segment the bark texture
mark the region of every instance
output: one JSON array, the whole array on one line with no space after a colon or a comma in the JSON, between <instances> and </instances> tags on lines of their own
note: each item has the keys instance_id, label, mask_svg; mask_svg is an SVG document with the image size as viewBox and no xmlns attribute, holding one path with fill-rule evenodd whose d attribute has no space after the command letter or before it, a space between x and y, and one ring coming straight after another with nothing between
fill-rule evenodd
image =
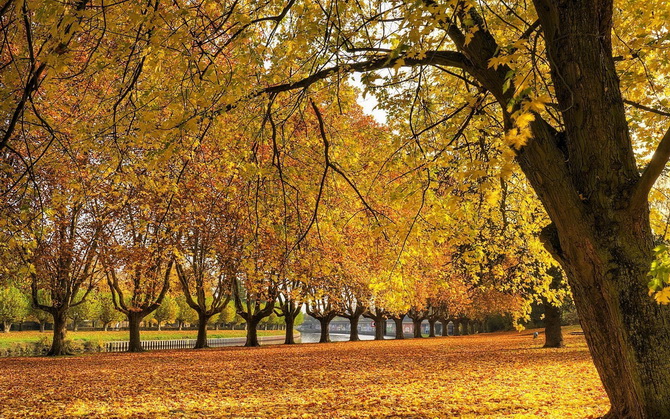
<instances>
[{"instance_id":1,"label":"bark texture","mask_svg":"<svg viewBox=\"0 0 670 419\"><path fill-rule=\"evenodd\" d=\"M404 316L399 316L401 317L392 317L393 322L394 320L395 326L395 338L396 340L400 339L404 339L403 320Z\"/></svg>"},{"instance_id":2,"label":"bark texture","mask_svg":"<svg viewBox=\"0 0 670 419\"><path fill-rule=\"evenodd\" d=\"M257 333L257 329L258 323L261 319L257 319L253 317L247 320L247 329L246 327L247 333L244 347L256 347L260 346Z\"/></svg>"},{"instance_id":3,"label":"bark texture","mask_svg":"<svg viewBox=\"0 0 670 419\"><path fill-rule=\"evenodd\" d=\"M52 313L53 317L53 336L52 345L46 356L52 356L69 355L65 341L67 330L67 315L65 310L61 311L56 311Z\"/></svg>"},{"instance_id":4,"label":"bark texture","mask_svg":"<svg viewBox=\"0 0 670 419\"><path fill-rule=\"evenodd\" d=\"M288 314L284 316L285 322L285 339L284 343L287 344L295 344L294 333L294 327L295 317L289 314Z\"/></svg>"},{"instance_id":5,"label":"bark texture","mask_svg":"<svg viewBox=\"0 0 670 419\"><path fill-rule=\"evenodd\" d=\"M207 325L211 316L209 316L205 313L200 312L198 315L198 332L196 341L194 349L208 348L207 341Z\"/></svg>"},{"instance_id":6,"label":"bark texture","mask_svg":"<svg viewBox=\"0 0 670 419\"><path fill-rule=\"evenodd\" d=\"M544 306L545 312L544 316L545 328L545 341L544 348L559 348L564 346L561 324L561 312L560 308L550 303L545 301Z\"/></svg>"},{"instance_id":7,"label":"bark texture","mask_svg":"<svg viewBox=\"0 0 670 419\"><path fill-rule=\"evenodd\" d=\"M143 312L129 312L127 315L129 326L129 345L128 352L142 352L144 351L141 345L140 330L140 325L144 317Z\"/></svg>"},{"instance_id":8,"label":"bark texture","mask_svg":"<svg viewBox=\"0 0 670 419\"><path fill-rule=\"evenodd\" d=\"M360 341L359 333L358 331L358 327L360 316L361 315L357 316L353 316L349 319L350 323L350 335L349 340L352 341Z\"/></svg>"}]
</instances>

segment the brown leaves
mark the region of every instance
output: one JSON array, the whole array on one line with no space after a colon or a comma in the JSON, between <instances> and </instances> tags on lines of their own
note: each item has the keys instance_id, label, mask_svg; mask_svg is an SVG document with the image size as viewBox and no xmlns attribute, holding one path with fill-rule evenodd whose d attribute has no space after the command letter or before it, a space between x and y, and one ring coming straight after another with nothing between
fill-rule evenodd
<instances>
[{"instance_id":1,"label":"brown leaves","mask_svg":"<svg viewBox=\"0 0 670 419\"><path fill-rule=\"evenodd\" d=\"M317 417L499 417L514 416L577 417L600 416L608 410L609 404L582 337L568 335L565 349L539 349L528 331L520 335L515 332L459 337L398 341L342 343L263 347L256 349L231 348L200 351L168 351L138 354L103 354L54 359L23 358L3 360L0 370L0 417L44 416L63 417L83 416L96 417Z\"/></svg>"}]
</instances>

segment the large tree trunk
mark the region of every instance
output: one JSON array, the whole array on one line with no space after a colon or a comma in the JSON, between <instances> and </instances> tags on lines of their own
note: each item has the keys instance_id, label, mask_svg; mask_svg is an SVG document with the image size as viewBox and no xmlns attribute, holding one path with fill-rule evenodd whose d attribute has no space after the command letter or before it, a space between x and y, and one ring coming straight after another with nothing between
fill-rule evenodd
<instances>
[{"instance_id":1,"label":"large tree trunk","mask_svg":"<svg viewBox=\"0 0 670 419\"><path fill-rule=\"evenodd\" d=\"M285 344L295 344L294 333L294 324L295 318L292 313L286 312L284 317L285 317Z\"/></svg>"},{"instance_id":2,"label":"large tree trunk","mask_svg":"<svg viewBox=\"0 0 670 419\"><path fill-rule=\"evenodd\" d=\"M63 310L52 314L53 316L53 335L52 346L46 356L59 356L68 354L65 343L65 339L67 331L67 310Z\"/></svg>"},{"instance_id":3,"label":"large tree trunk","mask_svg":"<svg viewBox=\"0 0 670 419\"><path fill-rule=\"evenodd\" d=\"M140 312L129 312L127 315L129 326L129 343L128 352L142 352L143 350L141 345L140 330L140 325L144 317L144 314Z\"/></svg>"},{"instance_id":4,"label":"large tree trunk","mask_svg":"<svg viewBox=\"0 0 670 419\"><path fill-rule=\"evenodd\" d=\"M208 316L203 313L198 313L198 332L196 341L194 349L208 348L207 341L207 324L211 316Z\"/></svg>"},{"instance_id":5,"label":"large tree trunk","mask_svg":"<svg viewBox=\"0 0 670 419\"><path fill-rule=\"evenodd\" d=\"M518 161L553 222L543 233L545 245L562 266L567 276L592 357L611 402L610 417L643 418L668 418L670 412L670 308L657 305L648 295L647 282L652 253L653 237L650 229L647 182L641 183L630 136L618 78L612 55L611 37L613 0L534 0L544 34L554 87L566 132L557 133L543 121L532 122L533 137L518 155Z\"/></svg>"},{"instance_id":6,"label":"large tree trunk","mask_svg":"<svg viewBox=\"0 0 670 419\"><path fill-rule=\"evenodd\" d=\"M258 340L257 329L258 324L259 320L257 320L253 319L247 320L246 327L247 333L246 338L245 347L257 347L261 345Z\"/></svg>"},{"instance_id":7,"label":"large tree trunk","mask_svg":"<svg viewBox=\"0 0 670 419\"><path fill-rule=\"evenodd\" d=\"M108 330L108 328L109 322L105 323L104 322L103 329L106 333Z\"/></svg>"},{"instance_id":8,"label":"large tree trunk","mask_svg":"<svg viewBox=\"0 0 670 419\"><path fill-rule=\"evenodd\" d=\"M40 333L44 333L45 331L45 322L41 322L40 324L39 322L39 329Z\"/></svg>"},{"instance_id":9,"label":"large tree trunk","mask_svg":"<svg viewBox=\"0 0 670 419\"><path fill-rule=\"evenodd\" d=\"M395 334L395 338L396 340L400 339L404 339L403 321L403 317L399 318L393 318L396 328Z\"/></svg>"},{"instance_id":10,"label":"large tree trunk","mask_svg":"<svg viewBox=\"0 0 670 419\"><path fill-rule=\"evenodd\" d=\"M321 318L320 320L319 318L320 326L320 338L319 343L329 343L330 341L329 328L330 319L328 318Z\"/></svg>"},{"instance_id":11,"label":"large tree trunk","mask_svg":"<svg viewBox=\"0 0 670 419\"><path fill-rule=\"evenodd\" d=\"M360 339L358 331L358 327L360 316L357 316L353 315L349 318L350 322L350 336L349 340L352 341L360 341Z\"/></svg>"},{"instance_id":12,"label":"large tree trunk","mask_svg":"<svg viewBox=\"0 0 670 419\"><path fill-rule=\"evenodd\" d=\"M452 321L454 326L453 331L453 336L460 336L460 321L455 319L453 320Z\"/></svg>"},{"instance_id":13,"label":"large tree trunk","mask_svg":"<svg viewBox=\"0 0 670 419\"><path fill-rule=\"evenodd\" d=\"M11 328L12 323L10 322L5 321L4 323L3 321L3 332L8 334Z\"/></svg>"}]
</instances>

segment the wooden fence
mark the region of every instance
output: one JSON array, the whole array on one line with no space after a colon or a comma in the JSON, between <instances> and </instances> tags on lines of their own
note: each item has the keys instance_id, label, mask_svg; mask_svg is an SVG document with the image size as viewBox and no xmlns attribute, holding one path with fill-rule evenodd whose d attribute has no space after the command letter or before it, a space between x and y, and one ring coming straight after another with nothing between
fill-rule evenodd
<instances>
[{"instance_id":1,"label":"wooden fence","mask_svg":"<svg viewBox=\"0 0 670 419\"><path fill-rule=\"evenodd\" d=\"M182 349L192 349L195 345L196 339L181 339L179 340L157 340L141 341L142 348L145 350L159 350ZM207 339L207 346L212 347L239 346L244 345L246 340L243 336L239 338L213 338ZM123 352L128 351L129 345L129 341L114 341L105 343L105 352ZM260 344L272 344L283 343L285 338L282 334L275 336L262 336L258 338ZM298 339L300 335L296 335Z\"/></svg>"}]
</instances>

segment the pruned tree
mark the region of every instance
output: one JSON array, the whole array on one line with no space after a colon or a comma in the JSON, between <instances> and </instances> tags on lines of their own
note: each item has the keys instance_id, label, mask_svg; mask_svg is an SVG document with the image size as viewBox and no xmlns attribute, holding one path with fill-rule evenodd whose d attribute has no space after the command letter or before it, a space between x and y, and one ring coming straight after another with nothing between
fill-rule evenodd
<instances>
[{"instance_id":1,"label":"pruned tree","mask_svg":"<svg viewBox=\"0 0 670 419\"><path fill-rule=\"evenodd\" d=\"M173 270L175 263L175 251L174 214L172 204L174 194L169 187L170 183L179 179L167 172L143 173L140 168L138 173L131 172L114 187L118 188L108 192L106 200L123 199L122 204L115 206L115 222L108 225L105 230L105 245L102 258L105 274L115 308L125 315L129 324L129 352L141 352L140 326L144 319L161 305L171 286ZM158 180L164 182L164 189L156 189L151 187Z\"/></svg>"}]
</instances>

